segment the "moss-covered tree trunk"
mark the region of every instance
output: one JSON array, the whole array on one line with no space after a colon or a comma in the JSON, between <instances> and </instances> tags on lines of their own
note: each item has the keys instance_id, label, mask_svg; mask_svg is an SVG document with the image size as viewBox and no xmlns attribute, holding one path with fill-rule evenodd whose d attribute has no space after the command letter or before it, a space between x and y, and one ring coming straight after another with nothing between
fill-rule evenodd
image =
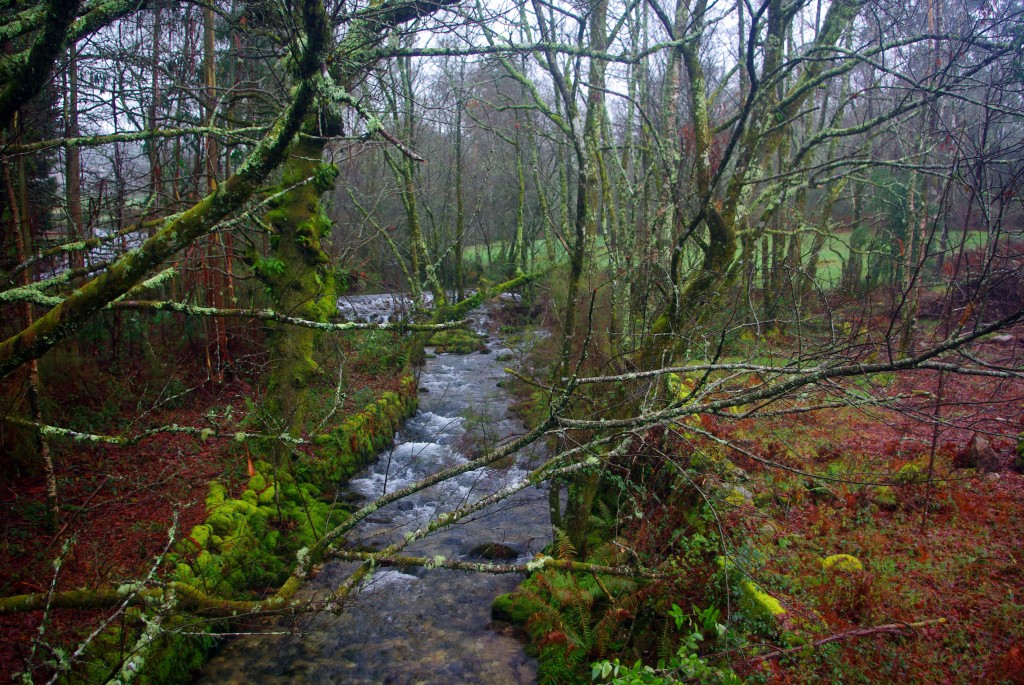
<instances>
[{"instance_id":1,"label":"moss-covered tree trunk","mask_svg":"<svg viewBox=\"0 0 1024 685\"><path fill-rule=\"evenodd\" d=\"M279 199L268 213L267 218L273 229L271 258L256 261L256 272L269 287L275 300L275 310L286 315L314 321L326 321L336 310L334 279L329 258L321 242L330 233L331 225L320 202L321 195L332 186L337 172L336 167L322 163L324 138L303 137L295 142L283 167L281 188L292 188ZM306 421L308 388L319 370L314 355L315 331L309 328L274 323L267 325L271 370L264 411L268 432L298 437ZM284 442L274 455L280 457L287 448Z\"/></svg>"}]
</instances>

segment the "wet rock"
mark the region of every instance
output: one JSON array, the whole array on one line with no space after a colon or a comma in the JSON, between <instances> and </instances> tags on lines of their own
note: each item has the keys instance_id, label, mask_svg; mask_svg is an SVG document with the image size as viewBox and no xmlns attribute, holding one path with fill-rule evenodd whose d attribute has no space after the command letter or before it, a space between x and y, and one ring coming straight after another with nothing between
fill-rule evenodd
<instances>
[{"instance_id":1,"label":"wet rock","mask_svg":"<svg viewBox=\"0 0 1024 685\"><path fill-rule=\"evenodd\" d=\"M988 439L981 435L976 433L966 447L959 452L953 460L953 465L958 468L976 468L983 473L992 473L1001 469L1001 458Z\"/></svg>"},{"instance_id":2,"label":"wet rock","mask_svg":"<svg viewBox=\"0 0 1024 685\"><path fill-rule=\"evenodd\" d=\"M513 560L517 558L522 554L521 550L507 544L495 542L489 542L476 545L469 549L466 555L475 558L481 558L489 560Z\"/></svg>"},{"instance_id":3,"label":"wet rock","mask_svg":"<svg viewBox=\"0 0 1024 685\"><path fill-rule=\"evenodd\" d=\"M333 499L339 504L351 508L361 508L366 499L363 495L357 492L341 490L331 494Z\"/></svg>"},{"instance_id":4,"label":"wet rock","mask_svg":"<svg viewBox=\"0 0 1024 685\"><path fill-rule=\"evenodd\" d=\"M418 387L418 392L422 394L427 394L430 392L429 389L423 386Z\"/></svg>"},{"instance_id":5,"label":"wet rock","mask_svg":"<svg viewBox=\"0 0 1024 685\"><path fill-rule=\"evenodd\" d=\"M479 353L482 354L487 355L485 354L490 354L491 352L490 348L485 347L481 349Z\"/></svg>"}]
</instances>

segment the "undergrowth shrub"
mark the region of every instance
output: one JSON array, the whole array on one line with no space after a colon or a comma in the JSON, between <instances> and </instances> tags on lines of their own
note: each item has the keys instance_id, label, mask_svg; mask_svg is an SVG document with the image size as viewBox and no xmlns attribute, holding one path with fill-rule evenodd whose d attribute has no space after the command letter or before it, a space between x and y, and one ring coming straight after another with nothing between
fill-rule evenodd
<instances>
[{"instance_id":1,"label":"undergrowth shrub","mask_svg":"<svg viewBox=\"0 0 1024 685\"><path fill-rule=\"evenodd\" d=\"M400 370L406 366L409 361L409 347L402 338L400 334L390 331L373 330L360 332L359 352L353 363L353 369L366 373L381 375L390 371Z\"/></svg>"},{"instance_id":2,"label":"undergrowth shrub","mask_svg":"<svg viewBox=\"0 0 1024 685\"><path fill-rule=\"evenodd\" d=\"M857 558L843 554L828 557L822 560L822 569L813 587L821 606L826 607L836 615L847 621L855 623L864 621L870 618L877 600L877 593L874 587L875 579L873 574L865 568Z\"/></svg>"}]
</instances>

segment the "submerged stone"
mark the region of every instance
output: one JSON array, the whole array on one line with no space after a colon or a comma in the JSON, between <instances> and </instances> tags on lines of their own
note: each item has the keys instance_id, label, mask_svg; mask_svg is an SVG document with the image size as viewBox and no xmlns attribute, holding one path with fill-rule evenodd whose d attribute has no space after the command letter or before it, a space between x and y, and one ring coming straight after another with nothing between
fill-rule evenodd
<instances>
[{"instance_id":1,"label":"submerged stone","mask_svg":"<svg viewBox=\"0 0 1024 685\"><path fill-rule=\"evenodd\" d=\"M522 552L513 546L502 543L492 542L479 544L474 546L467 552L467 556L477 558L481 558L489 560L514 560L520 556Z\"/></svg>"}]
</instances>

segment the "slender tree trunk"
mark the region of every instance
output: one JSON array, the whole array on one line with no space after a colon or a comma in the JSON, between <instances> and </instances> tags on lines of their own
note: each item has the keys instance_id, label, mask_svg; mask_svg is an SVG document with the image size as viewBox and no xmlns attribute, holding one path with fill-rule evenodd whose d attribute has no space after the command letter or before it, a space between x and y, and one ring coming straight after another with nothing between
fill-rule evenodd
<instances>
[{"instance_id":1,"label":"slender tree trunk","mask_svg":"<svg viewBox=\"0 0 1024 685\"><path fill-rule=\"evenodd\" d=\"M275 309L285 315L316 321L326 321L336 308L333 274L329 267L330 261L320 242L331 231L331 222L325 215L320 200L321 194L330 188L337 170L333 166L325 168L321 161L324 149L323 138L299 138L293 144L282 172L282 188L294 187L281 198L266 216L276 237L274 256L283 266L275 273L262 273L263 280L270 286L276 302ZM319 367L314 358L315 330L275 323L267 326L271 373L268 386L265 413L268 432L299 437L306 424L308 409L307 395L310 384L317 375ZM281 466L292 449L287 442L277 442L274 447L276 465Z\"/></svg>"},{"instance_id":2,"label":"slender tree trunk","mask_svg":"<svg viewBox=\"0 0 1024 685\"><path fill-rule=\"evenodd\" d=\"M158 119L160 94L160 71L161 49L162 19L162 7L157 7L154 11L151 57L151 66L150 103L147 119L147 126L152 131L156 131L159 127ZM160 141L155 138L148 143L148 159L150 167L150 179L151 191L155 199L155 204L159 212L163 205L163 173L160 154Z\"/></svg>"},{"instance_id":3,"label":"slender tree trunk","mask_svg":"<svg viewBox=\"0 0 1024 685\"><path fill-rule=\"evenodd\" d=\"M18 173L17 193L14 187L8 166L3 167L4 179L10 207L11 222L19 264L27 259L31 245L31 233L25 156L19 156L17 165ZM40 432L35 432L36 449L44 472L46 499L46 530L51 534L56 534L60 520L60 514L55 470L46 437ZM40 382L38 359L34 358L27 363L27 395L29 413L35 423L44 424L39 392ZM33 304L25 302L22 309L24 329L28 329L34 323ZM19 285L26 286L32 282L31 269L24 269L19 276Z\"/></svg>"},{"instance_id":4,"label":"slender tree trunk","mask_svg":"<svg viewBox=\"0 0 1024 685\"><path fill-rule=\"evenodd\" d=\"M456 232L453 257L455 270L455 283L457 301L465 300L464 245L466 228L463 180L463 117L464 101L461 95L461 89L464 84L464 61L460 61L460 93L456 110L455 147L455 183L456 205Z\"/></svg>"},{"instance_id":5,"label":"slender tree trunk","mask_svg":"<svg viewBox=\"0 0 1024 685\"><path fill-rule=\"evenodd\" d=\"M525 215L526 193L526 182L522 156L518 133L515 139L516 168L517 174L517 186L516 225L512 251L509 263L510 277L525 274L527 253L525 242Z\"/></svg>"},{"instance_id":6,"label":"slender tree trunk","mask_svg":"<svg viewBox=\"0 0 1024 685\"><path fill-rule=\"evenodd\" d=\"M81 170L80 151L77 146L68 146L66 150L65 167L65 196L70 227L69 233L75 240L84 240L90 237L86 233L87 229L84 223L81 196ZM70 57L67 72L67 90L65 94L65 137L76 137L80 135L78 97L79 93L77 47L73 44L70 49ZM72 257L71 267L80 267L84 265L84 253L76 251Z\"/></svg>"},{"instance_id":7,"label":"slender tree trunk","mask_svg":"<svg viewBox=\"0 0 1024 685\"><path fill-rule=\"evenodd\" d=\"M215 16L212 3L203 7L203 51L202 68L206 109L206 126L214 127L217 117L218 99L215 34ZM228 303L227 283L229 271L228 259L220 231L210 234L207 240L206 268L208 275L208 299L211 306L223 309ZM213 375L218 383L225 382L225 369L230 365L230 352L225 320L218 317L212 317L215 335ZM205 137L203 156L205 163L206 191L213 192L218 186L220 169L218 141L212 133Z\"/></svg>"}]
</instances>

